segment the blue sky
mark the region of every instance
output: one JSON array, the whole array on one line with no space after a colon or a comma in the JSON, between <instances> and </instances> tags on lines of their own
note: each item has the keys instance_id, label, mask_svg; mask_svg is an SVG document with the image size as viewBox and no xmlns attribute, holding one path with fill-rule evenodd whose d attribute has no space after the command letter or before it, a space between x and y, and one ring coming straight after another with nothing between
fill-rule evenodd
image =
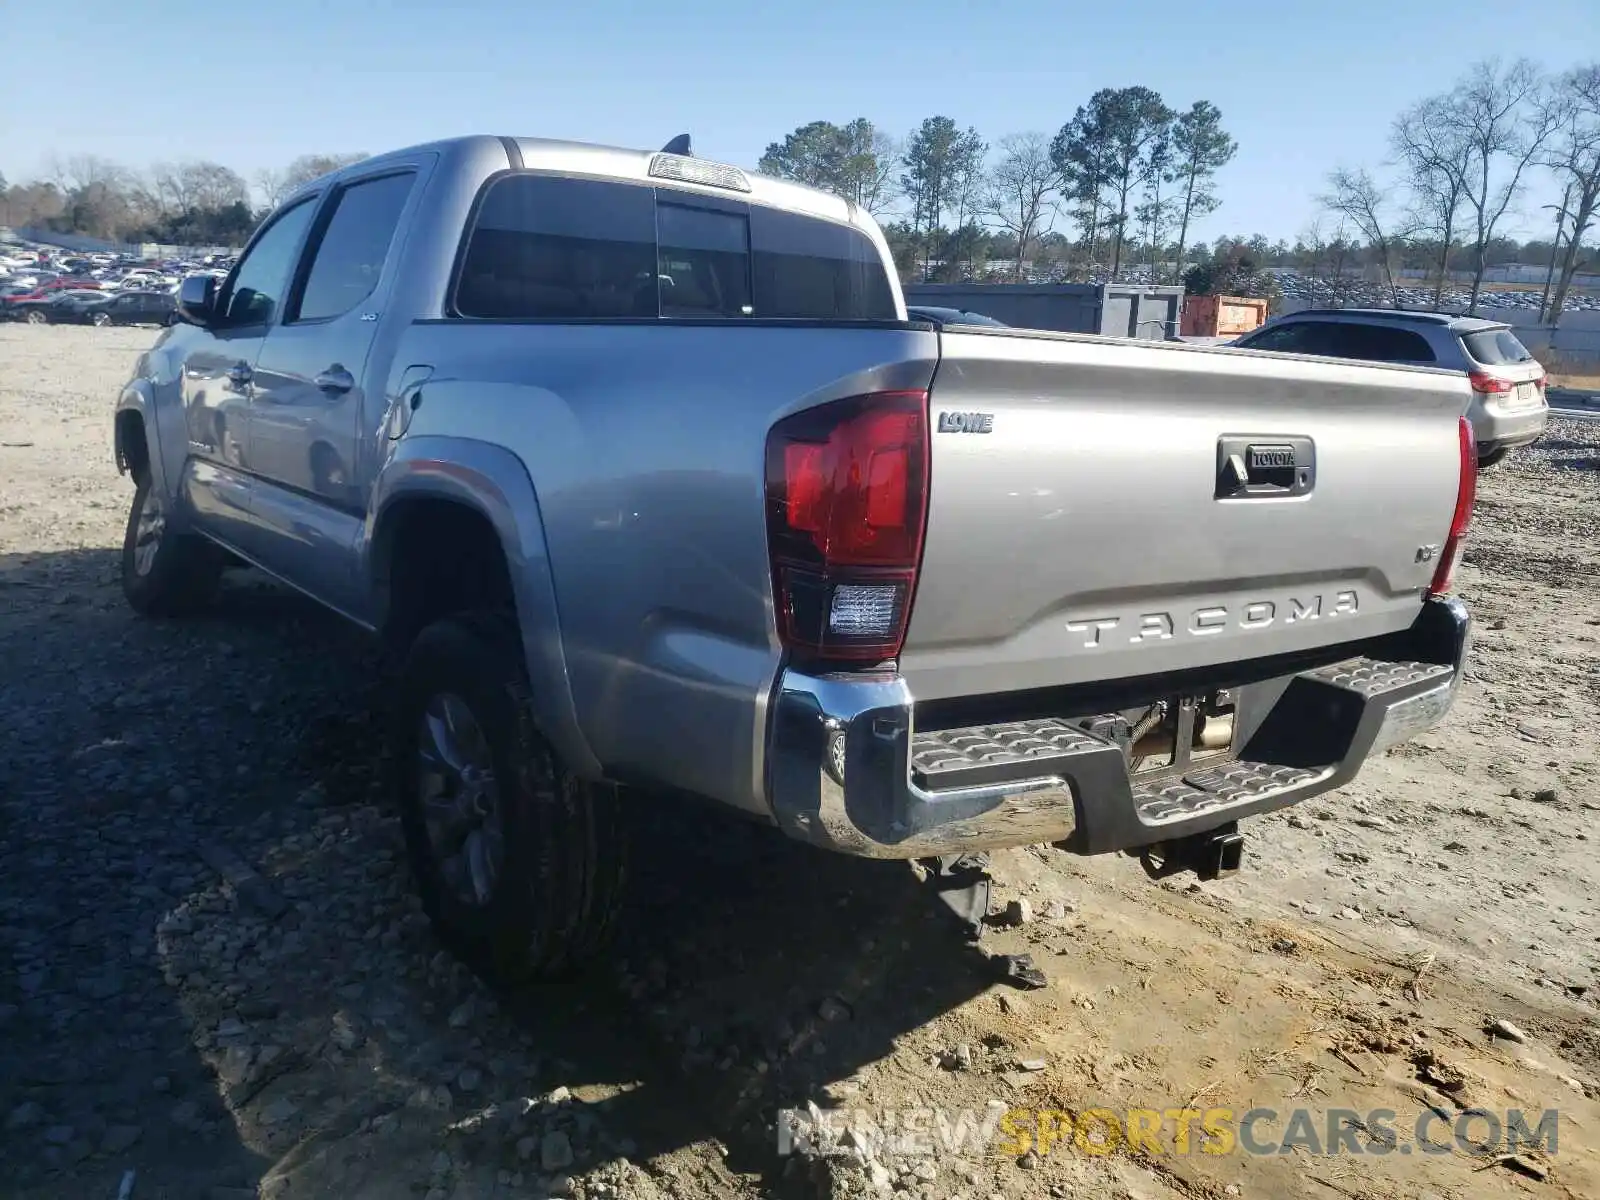
<instances>
[{"instance_id":1,"label":"blue sky","mask_svg":"<svg viewBox=\"0 0 1600 1200\"><path fill-rule=\"evenodd\" d=\"M1196 233L1257 232L1292 238L1311 218L1324 175L1335 164L1381 163L1389 121L1409 101L1445 87L1485 54L1531 57L1556 70L1600 54L1600 2L1544 0L1524 18L1505 0L1344 0L1336 4L1286 0L1257 4L1177 0L1074 4L1069 0L744 2L701 0L561 3L270 0L260 4L188 0L91 1L86 5L9 2L0 25L13 80L0 122L0 170L13 182L43 173L48 156L94 153L134 166L195 157L221 161L248 177L307 152L380 151L452 134L478 132L556 136L652 149L688 129L701 155L752 166L766 145L805 121L866 116L898 137L935 112L976 127L991 141L1010 131L1055 131L1096 88L1144 83L1178 108L1205 97L1219 106L1241 152L1219 179L1223 206ZM1513 226L1543 231L1537 191ZM26 86L27 63L40 64L46 84Z\"/></svg>"}]
</instances>

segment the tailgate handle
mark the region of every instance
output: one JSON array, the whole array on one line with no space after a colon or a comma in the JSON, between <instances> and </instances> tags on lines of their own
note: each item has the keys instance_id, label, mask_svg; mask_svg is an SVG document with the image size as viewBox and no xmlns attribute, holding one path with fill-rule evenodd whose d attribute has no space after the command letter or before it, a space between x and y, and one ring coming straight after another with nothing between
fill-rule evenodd
<instances>
[{"instance_id":1,"label":"tailgate handle","mask_svg":"<svg viewBox=\"0 0 1600 1200\"><path fill-rule=\"evenodd\" d=\"M1218 439L1215 499L1237 500L1296 497L1311 493L1315 482L1315 451L1312 439L1301 435L1224 435Z\"/></svg>"}]
</instances>

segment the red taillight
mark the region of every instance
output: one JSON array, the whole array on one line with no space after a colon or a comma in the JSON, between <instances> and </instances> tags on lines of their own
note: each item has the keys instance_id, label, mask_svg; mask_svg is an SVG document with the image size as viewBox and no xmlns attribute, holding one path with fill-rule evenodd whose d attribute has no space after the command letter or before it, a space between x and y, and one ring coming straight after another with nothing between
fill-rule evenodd
<instances>
[{"instance_id":1,"label":"red taillight","mask_svg":"<svg viewBox=\"0 0 1600 1200\"><path fill-rule=\"evenodd\" d=\"M767 525L779 638L788 648L832 659L879 660L897 656L903 641L921 556L926 517L929 449L926 391L880 392L826 404L779 421L768 436L766 460Z\"/></svg>"},{"instance_id":2,"label":"red taillight","mask_svg":"<svg viewBox=\"0 0 1600 1200\"><path fill-rule=\"evenodd\" d=\"M1503 394L1512 392L1515 385L1508 381L1484 372L1469 372L1469 378L1472 389L1477 392L1485 394Z\"/></svg>"},{"instance_id":3,"label":"red taillight","mask_svg":"<svg viewBox=\"0 0 1600 1200\"><path fill-rule=\"evenodd\" d=\"M1534 382L1542 397L1546 394L1548 378L1546 373L1542 373Z\"/></svg>"},{"instance_id":4,"label":"red taillight","mask_svg":"<svg viewBox=\"0 0 1600 1200\"><path fill-rule=\"evenodd\" d=\"M1457 498L1448 536L1444 544L1432 582L1428 590L1430 595L1440 596L1448 593L1453 583L1454 572L1463 540L1470 526L1475 500L1477 472L1477 455L1472 429L1468 419L1462 416L1458 423L1460 458Z\"/></svg>"}]
</instances>

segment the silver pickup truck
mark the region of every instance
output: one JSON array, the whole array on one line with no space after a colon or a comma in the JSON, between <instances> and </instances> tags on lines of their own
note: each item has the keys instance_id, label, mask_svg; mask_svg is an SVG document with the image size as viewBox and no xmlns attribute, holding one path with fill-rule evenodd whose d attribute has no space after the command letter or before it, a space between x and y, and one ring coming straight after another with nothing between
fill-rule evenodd
<instances>
[{"instance_id":1,"label":"silver pickup truck","mask_svg":"<svg viewBox=\"0 0 1600 1200\"><path fill-rule=\"evenodd\" d=\"M933 859L1028 842L1140 854L1149 869L1231 870L1240 852L1236 821L1343 785L1370 754L1437 721L1451 704L1469 637L1466 610L1446 593L1472 508L1475 473L1464 375L1254 352L909 321L884 239L870 216L841 199L693 156L681 141L660 154L484 135L374 157L306 185L265 221L225 281L199 275L181 285L178 323L141 357L116 406L115 457L136 484L122 561L126 598L142 614L191 612L210 598L225 567L251 563L380 636L403 658L396 733L404 823L421 897L445 940L486 975L508 981L560 972L601 948L621 892L626 805L704 796L818 846L852 855Z\"/></svg>"}]
</instances>

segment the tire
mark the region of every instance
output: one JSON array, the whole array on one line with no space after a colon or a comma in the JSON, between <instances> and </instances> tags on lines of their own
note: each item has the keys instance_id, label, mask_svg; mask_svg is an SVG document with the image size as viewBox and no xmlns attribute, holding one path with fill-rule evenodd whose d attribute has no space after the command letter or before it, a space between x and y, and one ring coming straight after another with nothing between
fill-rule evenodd
<instances>
[{"instance_id":1,"label":"tire","mask_svg":"<svg viewBox=\"0 0 1600 1200\"><path fill-rule=\"evenodd\" d=\"M121 563L124 594L132 609L144 616L178 616L203 609L215 596L223 565L221 553L197 535L172 533L167 527L161 498L154 493L148 478L138 481L125 532Z\"/></svg>"},{"instance_id":2,"label":"tire","mask_svg":"<svg viewBox=\"0 0 1600 1200\"><path fill-rule=\"evenodd\" d=\"M47 324L49 319L46 313L39 309L32 309L25 314L24 319L28 324L40 325Z\"/></svg>"},{"instance_id":3,"label":"tire","mask_svg":"<svg viewBox=\"0 0 1600 1200\"><path fill-rule=\"evenodd\" d=\"M110 315L102 312L93 314L91 318L91 323L96 327L105 327L111 325L112 321Z\"/></svg>"},{"instance_id":4,"label":"tire","mask_svg":"<svg viewBox=\"0 0 1600 1200\"><path fill-rule=\"evenodd\" d=\"M399 800L407 847L423 906L443 943L492 986L507 987L568 975L600 955L609 942L621 902L627 858L621 801L615 787L580 780L567 771L532 722L521 643L508 617L478 613L453 616L426 627L411 646L402 671L395 737ZM453 738L455 762L475 763L473 775L436 768L444 737ZM488 791L476 791L484 766L490 771ZM454 776L454 802L447 796ZM473 871L487 861L492 869Z\"/></svg>"},{"instance_id":5,"label":"tire","mask_svg":"<svg viewBox=\"0 0 1600 1200\"><path fill-rule=\"evenodd\" d=\"M1477 462L1479 470L1485 470L1493 467L1502 461L1510 451L1509 447L1501 446L1479 455Z\"/></svg>"}]
</instances>

